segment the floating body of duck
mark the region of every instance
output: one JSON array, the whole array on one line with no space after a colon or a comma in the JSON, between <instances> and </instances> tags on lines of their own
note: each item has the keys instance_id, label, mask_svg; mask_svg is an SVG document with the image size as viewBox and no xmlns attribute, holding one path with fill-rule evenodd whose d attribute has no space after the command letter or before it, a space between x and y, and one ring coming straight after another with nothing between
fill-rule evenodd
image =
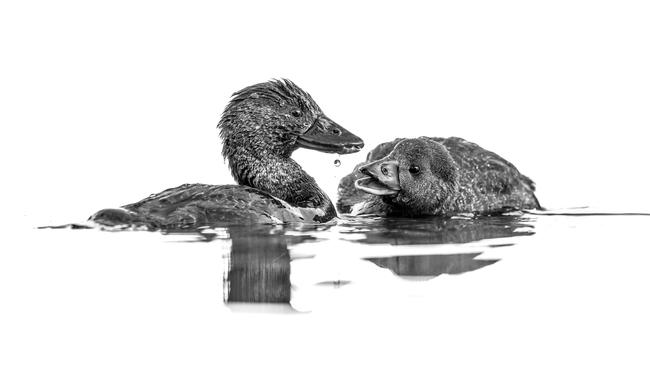
<instances>
[{"instance_id":1,"label":"floating body of duck","mask_svg":"<svg viewBox=\"0 0 650 366\"><path fill-rule=\"evenodd\" d=\"M365 163L358 165L352 173L342 179L339 185L339 199L336 205L342 213L402 216L451 215L461 213L494 214L523 209L540 209L535 193L534 182L522 174L510 163L496 154L463 139L455 137L447 138L420 137L416 139L399 139L381 144L369 153Z\"/></svg>"},{"instance_id":2,"label":"floating body of duck","mask_svg":"<svg viewBox=\"0 0 650 366\"><path fill-rule=\"evenodd\" d=\"M276 80L251 86L234 93L218 125L223 143L222 155L228 160L231 173L239 185L226 185L186 184L152 195L144 200L115 209L102 210L91 216L91 220L100 224L112 226L119 225L142 226L152 229L184 229L227 224L271 223L292 222L327 222L336 216L336 210L328 197L308 174L291 158L291 154L300 147L331 153L344 154L358 152L363 146L362 140L325 116L312 97L289 80Z\"/></svg>"}]
</instances>

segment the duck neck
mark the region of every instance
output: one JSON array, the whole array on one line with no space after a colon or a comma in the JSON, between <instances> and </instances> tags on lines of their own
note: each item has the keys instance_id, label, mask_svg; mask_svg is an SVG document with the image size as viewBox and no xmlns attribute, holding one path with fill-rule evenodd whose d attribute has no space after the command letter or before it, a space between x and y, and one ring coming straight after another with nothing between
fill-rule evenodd
<instances>
[{"instance_id":1,"label":"duck neck","mask_svg":"<svg viewBox=\"0 0 650 366\"><path fill-rule=\"evenodd\" d=\"M295 207L306 209L314 209L322 212L315 212L313 220L324 222L336 217L336 210L328 197L318 186L313 178L303 170L301 166L289 156L285 156L273 154L257 154L240 150L238 154L228 157L230 169L237 183L259 189L285 201Z\"/></svg>"}]
</instances>

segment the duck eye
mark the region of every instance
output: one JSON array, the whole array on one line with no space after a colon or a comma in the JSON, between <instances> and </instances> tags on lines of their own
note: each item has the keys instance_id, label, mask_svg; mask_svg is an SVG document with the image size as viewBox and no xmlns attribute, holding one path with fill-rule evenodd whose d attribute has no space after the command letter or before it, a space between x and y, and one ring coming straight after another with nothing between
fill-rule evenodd
<instances>
[{"instance_id":1,"label":"duck eye","mask_svg":"<svg viewBox=\"0 0 650 366\"><path fill-rule=\"evenodd\" d=\"M411 165L409 168L409 172L412 174L418 174L420 171L420 167L416 165Z\"/></svg>"},{"instance_id":2,"label":"duck eye","mask_svg":"<svg viewBox=\"0 0 650 366\"><path fill-rule=\"evenodd\" d=\"M301 110L294 110L293 112L292 110L292 115L295 117L301 117L303 114Z\"/></svg>"}]
</instances>

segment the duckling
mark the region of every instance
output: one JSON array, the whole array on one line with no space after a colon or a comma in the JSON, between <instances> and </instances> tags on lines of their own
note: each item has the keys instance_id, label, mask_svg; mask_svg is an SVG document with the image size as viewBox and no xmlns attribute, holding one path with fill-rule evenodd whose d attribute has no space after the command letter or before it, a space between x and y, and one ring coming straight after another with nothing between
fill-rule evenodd
<instances>
[{"instance_id":1,"label":"duckling","mask_svg":"<svg viewBox=\"0 0 650 366\"><path fill-rule=\"evenodd\" d=\"M366 162L359 164L352 173L342 179L339 185L337 206L342 213L413 217L430 215L445 216L464 213L483 214L498 214L515 210L541 208L534 193L535 186L533 181L519 172L515 166L496 154L458 137L442 138L420 137L416 139L399 139L381 144L368 154Z\"/></svg>"},{"instance_id":2,"label":"duckling","mask_svg":"<svg viewBox=\"0 0 650 366\"><path fill-rule=\"evenodd\" d=\"M364 145L361 139L327 117L309 94L286 78L252 85L234 93L218 124L223 145L222 155L228 162L231 173L238 185L185 184L150 196L138 202L126 205L116 209L104 209L91 216L90 220L102 225L113 226L120 225L144 227L150 229L191 229L203 226L262 223L307 222L327 222L337 216L335 208L329 198L291 156L294 151L300 147L330 153L346 154L358 152Z\"/></svg>"}]
</instances>

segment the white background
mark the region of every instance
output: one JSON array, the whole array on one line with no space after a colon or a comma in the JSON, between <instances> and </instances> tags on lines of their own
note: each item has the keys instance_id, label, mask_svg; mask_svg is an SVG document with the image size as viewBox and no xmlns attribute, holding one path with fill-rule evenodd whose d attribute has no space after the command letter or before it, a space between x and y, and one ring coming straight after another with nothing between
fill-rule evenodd
<instances>
[{"instance_id":1,"label":"white background","mask_svg":"<svg viewBox=\"0 0 650 366\"><path fill-rule=\"evenodd\" d=\"M375 144L403 136L460 136L501 154L537 182L540 202L549 209L586 205L613 211L649 211L646 125L650 118L650 9L645 1L563 1L334 2L294 2L42 1L3 1L0 6L0 104L3 211L5 228L18 216L27 227L82 221L97 209L130 203L163 189L192 181L219 184L233 182L221 156L216 124L232 92L246 86L273 78L288 77L309 92L331 118L365 139L368 148L356 155L345 156L341 168L333 167L336 156L302 150L293 155L334 199L337 183ZM71 356L80 364L119 364L125 356L136 364L156 363L197 364L220 357L225 343L259 361L295 356L303 348L316 361L336 361L339 349L362 358L370 356L397 364L410 355L416 358L437 343L445 358L431 354L430 362L510 360L514 364L534 364L539 357L547 364L579 364L584 356L614 364L622 358L638 362L648 335L645 291L646 257L638 252L643 243L643 219L628 221L598 221L556 238L534 235L540 246L513 248L520 257L476 274L430 283L440 300L436 316L421 318L429 307L410 313L399 297L347 317L305 317L223 316L209 306L221 302L211 265L219 253L213 245L160 245L159 238L143 237L139 245L107 239L97 233L35 232L6 248L2 292L13 296L8 309L0 312L12 325L6 335L15 357L54 365ZM634 224L634 231L620 233L605 230L611 222ZM399 331L415 332L422 325L415 343ZM399 308L403 317L382 319L383 314L393 314ZM249 350L246 342L251 336L260 347ZM345 315L354 304L338 304ZM620 242L629 252L606 245ZM318 333L317 343L302 335Z\"/></svg>"},{"instance_id":2,"label":"white background","mask_svg":"<svg viewBox=\"0 0 650 366\"><path fill-rule=\"evenodd\" d=\"M169 2L165 1L57 2L3 2L0 14L2 152L5 193L18 210L45 223L82 220L97 209L122 205L175 185L192 182L219 184L233 182L221 157L216 123L232 92L251 84L279 77L288 77L309 92L329 116L365 139L367 146L361 154L344 157L342 168L333 167L334 156L311 151L299 151L294 156L334 199L338 178L348 172L377 143L403 136L460 136L499 153L536 181L541 203L550 209L585 205L613 210L644 210L650 202L647 192L647 123L650 118L650 13L645 2L619 1L461 1L428 3L332 2L317 4L298 2Z\"/></svg>"}]
</instances>

